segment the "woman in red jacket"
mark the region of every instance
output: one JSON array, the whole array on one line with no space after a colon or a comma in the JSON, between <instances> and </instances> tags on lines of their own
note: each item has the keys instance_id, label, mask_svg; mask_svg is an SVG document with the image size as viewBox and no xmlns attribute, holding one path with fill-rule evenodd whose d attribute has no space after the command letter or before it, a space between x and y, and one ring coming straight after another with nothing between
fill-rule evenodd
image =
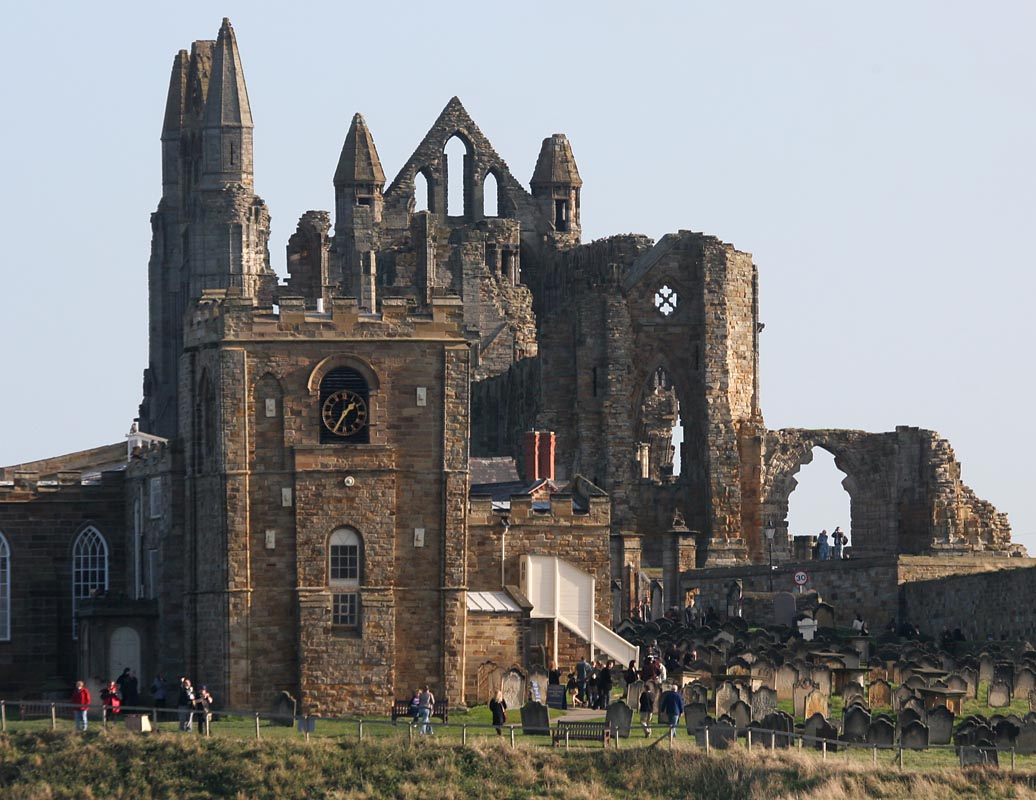
<instances>
[{"instance_id":1,"label":"woman in red jacket","mask_svg":"<svg viewBox=\"0 0 1036 800\"><path fill-rule=\"evenodd\" d=\"M85 732L87 729L87 714L91 701L91 695L82 680L76 682L73 698L75 717L76 729Z\"/></svg>"}]
</instances>

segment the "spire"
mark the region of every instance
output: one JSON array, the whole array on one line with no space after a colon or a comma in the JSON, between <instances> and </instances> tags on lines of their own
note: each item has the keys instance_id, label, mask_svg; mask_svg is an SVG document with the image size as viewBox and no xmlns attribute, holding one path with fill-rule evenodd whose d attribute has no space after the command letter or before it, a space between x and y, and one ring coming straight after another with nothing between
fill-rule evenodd
<instances>
[{"instance_id":1,"label":"spire","mask_svg":"<svg viewBox=\"0 0 1036 800\"><path fill-rule=\"evenodd\" d=\"M218 190L237 183L251 192L253 185L252 119L243 70L233 30L228 19L224 18L214 50L202 122L202 179L200 188L204 190Z\"/></svg>"},{"instance_id":2,"label":"spire","mask_svg":"<svg viewBox=\"0 0 1036 800\"><path fill-rule=\"evenodd\" d=\"M353 118L342 149L340 159L334 177L334 186L342 186L352 184L374 184L380 191L386 180L373 139L361 114L357 113Z\"/></svg>"},{"instance_id":3,"label":"spire","mask_svg":"<svg viewBox=\"0 0 1036 800\"><path fill-rule=\"evenodd\" d=\"M187 91L187 81L189 65L189 56L187 50L180 50L174 59L170 80L162 132L162 140L174 137L178 139L182 125Z\"/></svg>"},{"instance_id":4,"label":"spire","mask_svg":"<svg viewBox=\"0 0 1036 800\"><path fill-rule=\"evenodd\" d=\"M229 20L224 18L218 37L213 58L211 75L203 122L203 127L220 127L235 126L251 128L253 124L241 60L235 36Z\"/></svg>"},{"instance_id":5,"label":"spire","mask_svg":"<svg viewBox=\"0 0 1036 800\"><path fill-rule=\"evenodd\" d=\"M530 183L531 187L565 184L576 187L581 187L582 183L569 142L564 134L553 134L550 138L544 139Z\"/></svg>"}]
</instances>

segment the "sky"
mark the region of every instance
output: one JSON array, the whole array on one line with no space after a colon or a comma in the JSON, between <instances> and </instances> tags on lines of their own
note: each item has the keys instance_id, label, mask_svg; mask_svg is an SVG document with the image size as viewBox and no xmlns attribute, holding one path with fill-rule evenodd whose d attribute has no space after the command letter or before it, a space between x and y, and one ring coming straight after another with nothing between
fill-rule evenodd
<instances>
[{"instance_id":1,"label":"sky","mask_svg":"<svg viewBox=\"0 0 1036 800\"><path fill-rule=\"evenodd\" d=\"M681 229L705 231L753 255L760 273L761 399L766 426L892 431L899 424L935 429L952 443L966 484L1010 516L1016 538L1036 554L1036 521L1028 472L1036 440L1026 411L1034 389L1030 320L1035 283L1031 239L1036 227L1036 4L1029 2L678 2L366 3L182 2L174 3L18 3L7 9L0 89L0 226L3 260L0 464L12 464L122 440L136 414L147 353L147 272L151 214L160 196L160 129L173 56L196 39L215 39L223 16L230 17L240 45L255 124L256 189L273 213L271 256L275 271L286 277L284 246L302 212L333 207L332 177L352 113L364 113L390 182L449 99L456 94L518 179L527 185L542 139L557 131L568 135L583 181L581 213L584 241L633 231L655 237ZM848 527L848 500L830 456L819 450L791 498L791 532Z\"/></svg>"}]
</instances>

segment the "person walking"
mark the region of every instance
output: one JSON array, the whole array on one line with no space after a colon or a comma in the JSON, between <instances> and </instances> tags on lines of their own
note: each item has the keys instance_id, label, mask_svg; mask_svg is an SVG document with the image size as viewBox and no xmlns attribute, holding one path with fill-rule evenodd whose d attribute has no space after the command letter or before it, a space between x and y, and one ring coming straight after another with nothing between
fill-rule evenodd
<instances>
[{"instance_id":1,"label":"person walking","mask_svg":"<svg viewBox=\"0 0 1036 800\"><path fill-rule=\"evenodd\" d=\"M88 723L88 711L91 701L90 692L82 680L76 682L73 694L73 701L74 705L76 730L86 732Z\"/></svg>"},{"instance_id":2,"label":"person walking","mask_svg":"<svg viewBox=\"0 0 1036 800\"><path fill-rule=\"evenodd\" d=\"M430 723L430 718L434 709L435 701L434 695L431 691L429 686L426 685L422 690L419 699L419 721L421 725L420 733L423 735L428 735L433 733L432 727Z\"/></svg>"},{"instance_id":3,"label":"person walking","mask_svg":"<svg viewBox=\"0 0 1036 800\"><path fill-rule=\"evenodd\" d=\"M193 727L193 721L195 701L195 694L189 678L183 677L180 682L180 691L178 699L178 707L179 727L181 731L191 731Z\"/></svg>"},{"instance_id":4,"label":"person walking","mask_svg":"<svg viewBox=\"0 0 1036 800\"><path fill-rule=\"evenodd\" d=\"M497 690L496 694L489 704L489 708L492 714L492 722L495 727L498 736L502 735L502 727L506 722L506 713L507 705L501 690Z\"/></svg>"},{"instance_id":5,"label":"person walking","mask_svg":"<svg viewBox=\"0 0 1036 800\"><path fill-rule=\"evenodd\" d=\"M660 703L660 713L668 715L671 733L675 733L680 717L683 713L684 709L684 704L682 696L675 690L669 688L662 696Z\"/></svg>"},{"instance_id":6,"label":"person walking","mask_svg":"<svg viewBox=\"0 0 1036 800\"><path fill-rule=\"evenodd\" d=\"M155 708L163 711L166 707L168 692L168 684L162 673L158 673L150 686L150 690L153 700ZM156 720L161 719L163 714L159 713L156 716Z\"/></svg>"},{"instance_id":7,"label":"person walking","mask_svg":"<svg viewBox=\"0 0 1036 800\"><path fill-rule=\"evenodd\" d=\"M639 702L640 720L645 733L645 737L650 737L651 733L651 724L654 711L654 695L646 686L640 694Z\"/></svg>"}]
</instances>

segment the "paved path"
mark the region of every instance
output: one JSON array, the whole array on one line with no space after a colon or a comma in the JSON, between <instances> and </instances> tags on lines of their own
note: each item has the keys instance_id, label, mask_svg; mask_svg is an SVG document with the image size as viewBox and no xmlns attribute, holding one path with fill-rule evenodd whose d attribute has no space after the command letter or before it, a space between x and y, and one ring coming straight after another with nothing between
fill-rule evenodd
<instances>
[{"instance_id":1,"label":"paved path","mask_svg":"<svg viewBox=\"0 0 1036 800\"><path fill-rule=\"evenodd\" d=\"M554 721L575 721L604 720L606 712L604 710L583 708L569 708L565 714Z\"/></svg>"}]
</instances>

